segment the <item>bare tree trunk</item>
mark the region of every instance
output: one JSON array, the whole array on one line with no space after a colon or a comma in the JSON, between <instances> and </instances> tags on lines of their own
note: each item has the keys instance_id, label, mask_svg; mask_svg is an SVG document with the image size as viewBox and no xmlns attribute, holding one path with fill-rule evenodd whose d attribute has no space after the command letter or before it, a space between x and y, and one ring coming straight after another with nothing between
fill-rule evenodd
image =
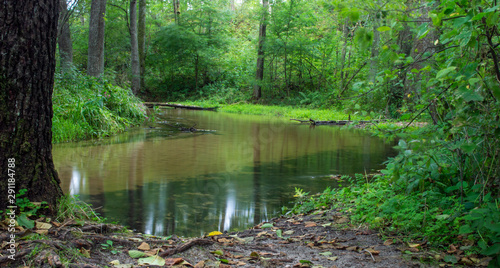
<instances>
[{"instance_id":1,"label":"bare tree trunk","mask_svg":"<svg viewBox=\"0 0 500 268\"><path fill-rule=\"evenodd\" d=\"M131 39L130 37L131 43L131 83L132 91L136 96L139 92L140 88L140 72L139 53L137 35L137 0L130 0L130 33Z\"/></svg>"},{"instance_id":2,"label":"bare tree trunk","mask_svg":"<svg viewBox=\"0 0 500 268\"><path fill-rule=\"evenodd\" d=\"M377 58L379 53L380 33L377 29L379 27L377 18L376 17L373 26L373 41L371 49L370 69L369 72L369 81L373 83L375 83L376 74L378 67L378 60ZM374 15L377 16L377 14Z\"/></svg>"},{"instance_id":3,"label":"bare tree trunk","mask_svg":"<svg viewBox=\"0 0 500 268\"><path fill-rule=\"evenodd\" d=\"M52 97L56 59L55 55L57 39L59 0L39 0L35 1L0 1L0 161L0 171L2 175L0 182L0 210L11 212L16 212L16 208L9 208L6 206L15 206L15 195L22 189L27 189L26 197L32 202L47 201L49 206L47 214L55 214L57 201L62 195L59 179L53 163L51 148L52 129Z\"/></svg>"},{"instance_id":4,"label":"bare tree trunk","mask_svg":"<svg viewBox=\"0 0 500 268\"><path fill-rule=\"evenodd\" d=\"M266 35L267 20L268 8L268 0L263 0L263 15L262 20L260 24L259 31L258 54L257 58L256 79L254 87L254 92L253 97L256 99L260 99L262 90L262 84L264 73L264 57L265 53L264 50L264 46Z\"/></svg>"},{"instance_id":5,"label":"bare tree trunk","mask_svg":"<svg viewBox=\"0 0 500 268\"><path fill-rule=\"evenodd\" d=\"M106 6L106 0L92 0L91 6L91 10L89 26L89 36L88 55L87 74L91 76L100 77L104 72L104 41L105 19L104 21Z\"/></svg>"},{"instance_id":6,"label":"bare tree trunk","mask_svg":"<svg viewBox=\"0 0 500 268\"><path fill-rule=\"evenodd\" d=\"M143 89L145 86L144 75L145 77L145 65L146 49L145 40L146 30L145 32L146 24L146 0L139 0L138 27L138 45L139 53L140 75L140 84Z\"/></svg>"},{"instance_id":7,"label":"bare tree trunk","mask_svg":"<svg viewBox=\"0 0 500 268\"><path fill-rule=\"evenodd\" d=\"M67 5L66 0L59 0L60 4L59 8L60 10L60 14L58 28L58 40L60 60L61 72L65 73L69 71L73 63L73 51L72 42L68 20L69 20L69 13L67 9Z\"/></svg>"},{"instance_id":8,"label":"bare tree trunk","mask_svg":"<svg viewBox=\"0 0 500 268\"><path fill-rule=\"evenodd\" d=\"M235 1L234 0L230 0L230 7L231 11L235 11Z\"/></svg>"},{"instance_id":9,"label":"bare tree trunk","mask_svg":"<svg viewBox=\"0 0 500 268\"><path fill-rule=\"evenodd\" d=\"M175 22L177 24L179 24L180 8L180 0L173 0L173 8L174 8L173 10Z\"/></svg>"}]
</instances>

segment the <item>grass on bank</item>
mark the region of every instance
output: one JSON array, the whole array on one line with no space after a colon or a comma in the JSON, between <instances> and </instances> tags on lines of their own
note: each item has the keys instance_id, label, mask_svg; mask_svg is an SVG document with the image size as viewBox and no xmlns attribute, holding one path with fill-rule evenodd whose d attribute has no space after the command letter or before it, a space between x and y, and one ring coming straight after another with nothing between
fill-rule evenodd
<instances>
[{"instance_id":1,"label":"grass on bank","mask_svg":"<svg viewBox=\"0 0 500 268\"><path fill-rule=\"evenodd\" d=\"M146 117L146 110L140 99L134 96L129 89L125 89L111 84L106 77L98 78L86 76L75 69L72 73L56 74L53 96L53 142L55 143L80 140L92 138L98 138L112 135L125 130L127 127L141 123Z\"/></svg>"}]
</instances>

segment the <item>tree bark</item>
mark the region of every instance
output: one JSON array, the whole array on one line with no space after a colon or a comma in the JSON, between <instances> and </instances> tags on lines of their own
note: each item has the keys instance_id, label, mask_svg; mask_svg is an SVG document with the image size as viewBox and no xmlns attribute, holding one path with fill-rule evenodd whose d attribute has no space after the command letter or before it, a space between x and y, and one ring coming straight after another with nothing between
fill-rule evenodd
<instances>
[{"instance_id":1,"label":"tree bark","mask_svg":"<svg viewBox=\"0 0 500 268\"><path fill-rule=\"evenodd\" d=\"M180 8L180 0L173 0L172 3L173 3L173 7L174 19L176 24L179 24Z\"/></svg>"},{"instance_id":2,"label":"tree bark","mask_svg":"<svg viewBox=\"0 0 500 268\"><path fill-rule=\"evenodd\" d=\"M139 92L140 88L140 72L139 53L137 35L137 0L130 0L130 33L131 39L130 37L131 43L131 83L132 91L136 96Z\"/></svg>"},{"instance_id":3,"label":"tree bark","mask_svg":"<svg viewBox=\"0 0 500 268\"><path fill-rule=\"evenodd\" d=\"M59 0L60 4L59 8L60 12L58 30L58 40L60 60L61 71L64 73L68 72L73 64L73 51L72 42L69 24L69 13L67 9L67 5L66 0Z\"/></svg>"},{"instance_id":4,"label":"tree bark","mask_svg":"<svg viewBox=\"0 0 500 268\"><path fill-rule=\"evenodd\" d=\"M257 58L256 79L254 87L254 92L253 96L256 100L261 98L263 75L264 77L264 58L265 54L264 47L266 36L267 19L268 9L268 0L263 0L263 16L260 25L259 30L258 53Z\"/></svg>"},{"instance_id":5,"label":"tree bark","mask_svg":"<svg viewBox=\"0 0 500 268\"><path fill-rule=\"evenodd\" d=\"M57 201L62 195L59 178L54 167L51 150L52 128L52 97L56 59L55 58L57 35L59 0L15 1L0 1L0 156L0 170L2 175L0 181L0 210L10 212L6 205L15 205L15 199L10 198L22 189L27 189L26 197L32 202L47 201L50 209L43 213L52 214L57 210Z\"/></svg>"},{"instance_id":6,"label":"tree bark","mask_svg":"<svg viewBox=\"0 0 500 268\"><path fill-rule=\"evenodd\" d=\"M89 36L88 55L87 74L91 76L97 77L101 76L104 72L104 40L105 20L104 20L106 8L106 0L92 0L91 6L91 10L89 26Z\"/></svg>"},{"instance_id":7,"label":"tree bark","mask_svg":"<svg viewBox=\"0 0 500 268\"><path fill-rule=\"evenodd\" d=\"M145 86L145 82L144 78L145 74L145 68L146 46L145 42L146 30L146 0L139 0L138 25L138 45L139 53L140 75L140 84L143 89Z\"/></svg>"}]
</instances>

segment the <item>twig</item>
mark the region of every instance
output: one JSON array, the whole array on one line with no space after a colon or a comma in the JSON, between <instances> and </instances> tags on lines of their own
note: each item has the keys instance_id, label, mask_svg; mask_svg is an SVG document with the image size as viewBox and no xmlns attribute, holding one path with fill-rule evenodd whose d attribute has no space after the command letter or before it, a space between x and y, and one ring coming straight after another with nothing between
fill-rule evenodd
<instances>
[{"instance_id":1,"label":"twig","mask_svg":"<svg viewBox=\"0 0 500 268\"><path fill-rule=\"evenodd\" d=\"M192 240L187 243L177 247L176 248L165 251L159 254L162 257L164 257L178 253L183 252L196 245L210 245L214 243L214 241L207 239L196 239Z\"/></svg>"},{"instance_id":2,"label":"twig","mask_svg":"<svg viewBox=\"0 0 500 268\"><path fill-rule=\"evenodd\" d=\"M366 249L363 249L363 251L365 251L369 253L373 261L375 261L375 259L372 254L371 252Z\"/></svg>"}]
</instances>

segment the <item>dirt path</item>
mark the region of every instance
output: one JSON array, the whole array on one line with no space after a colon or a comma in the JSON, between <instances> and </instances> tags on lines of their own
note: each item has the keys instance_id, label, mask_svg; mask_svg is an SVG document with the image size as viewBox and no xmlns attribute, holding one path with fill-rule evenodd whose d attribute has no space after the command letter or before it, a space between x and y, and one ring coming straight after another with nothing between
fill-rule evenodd
<instances>
[{"instance_id":1,"label":"dirt path","mask_svg":"<svg viewBox=\"0 0 500 268\"><path fill-rule=\"evenodd\" d=\"M88 223L82 226L72 222L50 224L49 230L25 230L22 236L31 238L24 241L19 234L15 261L9 260L6 243L2 244L0 266L7 267L111 267L123 268L143 265L153 267L340 267L420 267L401 258L401 251L394 245L385 244L374 231L346 229L350 220L342 213L334 211L318 211L309 215L278 218L241 232L219 234L215 233L201 238L183 238L173 237L167 239L130 232L118 225ZM0 235L4 242L7 234L5 229ZM34 234L41 231L47 235Z\"/></svg>"}]
</instances>

